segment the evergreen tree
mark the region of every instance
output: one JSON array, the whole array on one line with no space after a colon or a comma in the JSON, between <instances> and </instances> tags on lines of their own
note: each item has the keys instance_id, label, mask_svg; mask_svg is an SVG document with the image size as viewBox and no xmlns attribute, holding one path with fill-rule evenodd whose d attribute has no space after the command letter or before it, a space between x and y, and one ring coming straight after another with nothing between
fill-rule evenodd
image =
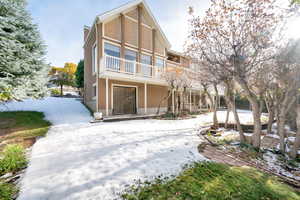
<instances>
[{"instance_id":1,"label":"evergreen tree","mask_svg":"<svg viewBox=\"0 0 300 200\"><path fill-rule=\"evenodd\" d=\"M78 64L77 69L75 74L76 78L75 77L76 87L79 88L83 88L84 86L84 62L85 61L81 60L80 61Z\"/></svg>"},{"instance_id":2,"label":"evergreen tree","mask_svg":"<svg viewBox=\"0 0 300 200\"><path fill-rule=\"evenodd\" d=\"M44 56L46 52L45 47L41 39L37 26L33 24L30 15L26 9L26 0L0 0L0 102L12 100L21 100L28 97L37 98L41 98L47 94L47 89L46 85L48 80L47 76L49 70L49 66L45 64Z\"/></svg>"}]
</instances>

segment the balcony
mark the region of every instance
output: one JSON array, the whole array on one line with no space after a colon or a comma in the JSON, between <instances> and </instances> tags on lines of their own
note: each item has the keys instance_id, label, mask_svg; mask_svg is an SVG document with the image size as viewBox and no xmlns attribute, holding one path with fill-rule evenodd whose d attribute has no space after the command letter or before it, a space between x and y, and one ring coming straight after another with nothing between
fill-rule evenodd
<instances>
[{"instance_id":1,"label":"balcony","mask_svg":"<svg viewBox=\"0 0 300 200\"><path fill-rule=\"evenodd\" d=\"M193 74L196 72L188 68L182 67L178 64L168 62L165 67L161 67L140 63L135 61L127 60L122 58L110 56L105 54L101 61L100 72L100 76L112 78L118 78L126 80L130 79L134 81L138 81L143 82L147 81L159 84L167 84L163 76L165 72L175 71L178 74L186 73Z\"/></svg>"},{"instance_id":2,"label":"balcony","mask_svg":"<svg viewBox=\"0 0 300 200\"><path fill-rule=\"evenodd\" d=\"M130 77L136 77L146 79L153 79L162 80L162 75L164 71L164 68L146 64L140 63L133 61L107 55L105 55L102 60L102 64L100 68L100 74L111 73L109 74L120 75Z\"/></svg>"}]
</instances>

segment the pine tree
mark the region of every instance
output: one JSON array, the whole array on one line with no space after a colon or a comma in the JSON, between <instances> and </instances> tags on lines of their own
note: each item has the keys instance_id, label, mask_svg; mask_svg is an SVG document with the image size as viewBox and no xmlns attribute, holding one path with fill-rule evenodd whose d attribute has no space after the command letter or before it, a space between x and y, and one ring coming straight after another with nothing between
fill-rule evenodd
<instances>
[{"instance_id":1,"label":"pine tree","mask_svg":"<svg viewBox=\"0 0 300 200\"><path fill-rule=\"evenodd\" d=\"M75 74L76 78L75 77L76 87L79 88L83 88L84 86L84 61L82 60L81 59L77 66L77 69Z\"/></svg>"},{"instance_id":2,"label":"pine tree","mask_svg":"<svg viewBox=\"0 0 300 200\"><path fill-rule=\"evenodd\" d=\"M44 57L46 50L36 25L32 23L32 20L30 15L26 9L26 0L0 0L0 102L12 100L20 100L31 97L34 98L41 98L47 94L47 89L46 85L48 81L47 74L48 76L49 66L45 62Z\"/></svg>"}]
</instances>

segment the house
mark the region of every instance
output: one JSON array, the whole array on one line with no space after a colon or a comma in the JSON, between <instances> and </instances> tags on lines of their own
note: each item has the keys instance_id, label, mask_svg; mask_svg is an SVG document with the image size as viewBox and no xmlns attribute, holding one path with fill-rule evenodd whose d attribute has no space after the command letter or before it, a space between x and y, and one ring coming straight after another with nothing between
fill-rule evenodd
<instances>
[{"instance_id":1,"label":"house","mask_svg":"<svg viewBox=\"0 0 300 200\"><path fill-rule=\"evenodd\" d=\"M85 26L84 29L84 88L85 92L84 97L84 101L86 105L96 112L101 112L105 116L125 114L155 114L159 105L161 106L160 112L164 112L175 109L176 95L172 91L172 97L167 101L162 101L168 94L169 89L167 81L163 78L162 74L167 70L177 69L182 70L191 70L191 61L180 53L171 50L171 45L146 3L144 0L135 0L110 11L104 13L96 17L91 27ZM199 109L200 93L199 87L191 87L186 97L187 101L187 109L195 110Z\"/></svg>"}]
</instances>

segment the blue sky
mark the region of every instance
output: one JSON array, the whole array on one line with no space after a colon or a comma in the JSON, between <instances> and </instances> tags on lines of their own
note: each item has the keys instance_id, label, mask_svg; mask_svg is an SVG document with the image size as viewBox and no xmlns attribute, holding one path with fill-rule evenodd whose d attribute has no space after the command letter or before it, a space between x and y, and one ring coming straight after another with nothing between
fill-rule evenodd
<instances>
[{"instance_id":1,"label":"blue sky","mask_svg":"<svg viewBox=\"0 0 300 200\"><path fill-rule=\"evenodd\" d=\"M38 24L42 37L47 46L47 62L54 66L63 67L65 62L72 62L77 63L83 56L83 25L91 25L96 15L112 9L130 1L131 0L41 0L28 0L28 9L32 16L35 24ZM209 6L209 0L146 0L146 1L155 17L165 33L172 45L172 49L179 51L182 49L187 32L187 22L188 16L187 11L188 6L193 6L197 14L202 15Z\"/></svg>"}]
</instances>

